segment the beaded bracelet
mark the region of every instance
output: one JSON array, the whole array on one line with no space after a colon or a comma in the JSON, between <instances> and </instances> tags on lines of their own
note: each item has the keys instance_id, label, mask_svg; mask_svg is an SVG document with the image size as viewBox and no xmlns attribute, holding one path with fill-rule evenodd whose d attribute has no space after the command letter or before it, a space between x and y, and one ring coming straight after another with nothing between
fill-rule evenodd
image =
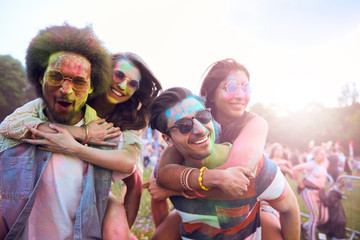
<instances>
[{"instance_id":1,"label":"beaded bracelet","mask_svg":"<svg viewBox=\"0 0 360 240\"><path fill-rule=\"evenodd\" d=\"M185 186L184 179L185 175L189 168L184 168L186 169L183 169L182 173L181 171L180 180L181 185L185 190L186 188L186 184Z\"/></svg>"},{"instance_id":2,"label":"beaded bracelet","mask_svg":"<svg viewBox=\"0 0 360 240\"><path fill-rule=\"evenodd\" d=\"M205 191L207 191L211 189L212 188L206 188L205 185L204 187L202 183L203 177L203 172L204 170L208 170L208 168L204 167L203 166L200 170L198 180L199 184L202 190L203 189Z\"/></svg>"}]
</instances>

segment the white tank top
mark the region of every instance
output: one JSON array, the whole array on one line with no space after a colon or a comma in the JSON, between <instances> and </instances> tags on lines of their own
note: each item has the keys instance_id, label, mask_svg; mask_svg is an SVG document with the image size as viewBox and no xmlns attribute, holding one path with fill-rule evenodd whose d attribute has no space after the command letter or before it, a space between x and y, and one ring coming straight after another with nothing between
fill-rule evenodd
<instances>
[{"instance_id":1,"label":"white tank top","mask_svg":"<svg viewBox=\"0 0 360 240\"><path fill-rule=\"evenodd\" d=\"M39 188L35 202L29 218L29 239L47 240L50 239L72 239L73 237L75 217L80 201L82 193L82 180L86 170L87 164L78 158L63 154L53 153L48 161L39 183ZM79 126L82 124L83 120L75 125Z\"/></svg>"}]
</instances>

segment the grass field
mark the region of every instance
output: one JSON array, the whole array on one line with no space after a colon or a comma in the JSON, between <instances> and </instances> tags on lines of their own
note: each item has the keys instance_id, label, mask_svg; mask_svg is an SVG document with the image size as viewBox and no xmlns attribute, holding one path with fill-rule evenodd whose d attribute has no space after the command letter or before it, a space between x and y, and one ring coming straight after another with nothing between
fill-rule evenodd
<instances>
[{"instance_id":1,"label":"grass field","mask_svg":"<svg viewBox=\"0 0 360 240\"><path fill-rule=\"evenodd\" d=\"M145 188L141 199L141 203L137 219L132 229L133 234L140 240L150 239L155 229L151 214L150 203L150 195ZM345 188L345 199L343 200L343 204L345 211L347 219L347 228L354 229L352 230L360 231L360 182L355 182L352 186L352 190L348 188ZM295 181L291 179L287 179L290 185L294 191L297 197L301 212L307 214L307 210L300 197L296 192L296 187L297 185ZM143 181L147 182L153 169L149 168L145 168L143 176ZM301 217L303 222L307 221L307 218ZM360 236L356 236L354 239L360 240ZM350 237L350 233L347 231L348 237Z\"/></svg>"}]
</instances>

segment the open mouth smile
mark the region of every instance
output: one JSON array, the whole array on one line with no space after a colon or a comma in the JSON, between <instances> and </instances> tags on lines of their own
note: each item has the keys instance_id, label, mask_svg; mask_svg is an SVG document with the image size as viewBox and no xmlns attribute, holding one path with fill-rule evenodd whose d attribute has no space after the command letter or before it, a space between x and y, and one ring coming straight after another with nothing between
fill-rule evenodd
<instances>
[{"instance_id":1,"label":"open mouth smile","mask_svg":"<svg viewBox=\"0 0 360 240\"><path fill-rule=\"evenodd\" d=\"M235 106L243 106L246 104L242 103L230 103L230 105Z\"/></svg>"},{"instance_id":2,"label":"open mouth smile","mask_svg":"<svg viewBox=\"0 0 360 240\"><path fill-rule=\"evenodd\" d=\"M124 96L124 94L120 92L113 88L111 88L111 90L115 95L120 97Z\"/></svg>"},{"instance_id":3,"label":"open mouth smile","mask_svg":"<svg viewBox=\"0 0 360 240\"><path fill-rule=\"evenodd\" d=\"M192 143L195 144L201 144L207 141L208 141L209 137L209 135L205 135L204 137Z\"/></svg>"}]
</instances>

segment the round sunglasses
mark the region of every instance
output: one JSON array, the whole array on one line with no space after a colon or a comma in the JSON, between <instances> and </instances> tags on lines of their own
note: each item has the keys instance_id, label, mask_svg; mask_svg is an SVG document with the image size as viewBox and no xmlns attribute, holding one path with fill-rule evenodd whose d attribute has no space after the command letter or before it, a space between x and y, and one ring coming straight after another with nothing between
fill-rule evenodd
<instances>
[{"instance_id":1,"label":"round sunglasses","mask_svg":"<svg viewBox=\"0 0 360 240\"><path fill-rule=\"evenodd\" d=\"M127 84L129 88L133 89L135 91L139 89L139 81L137 80L132 79L132 80L127 77L126 76L124 72L119 70L115 70L113 74L116 82L121 83L127 79L129 79L128 80Z\"/></svg>"},{"instance_id":2,"label":"round sunglasses","mask_svg":"<svg viewBox=\"0 0 360 240\"><path fill-rule=\"evenodd\" d=\"M241 88L244 92L244 93L250 95L251 93L251 86L249 82L244 83L243 85L239 84L234 80L230 80L232 81L227 82L225 86L226 91L230 94L234 94L238 92Z\"/></svg>"},{"instance_id":3,"label":"round sunglasses","mask_svg":"<svg viewBox=\"0 0 360 240\"><path fill-rule=\"evenodd\" d=\"M169 133L170 130L174 128L178 128L181 134L186 134L190 133L193 129L194 123L193 119L195 118L197 120L202 124L208 124L212 119L212 117L210 109L204 109L206 110L202 110L196 113L196 115L190 118L182 118L175 122L174 125L166 129L167 132Z\"/></svg>"},{"instance_id":4,"label":"round sunglasses","mask_svg":"<svg viewBox=\"0 0 360 240\"><path fill-rule=\"evenodd\" d=\"M70 81L71 83L72 88L76 90L83 90L87 88L89 84L85 77L79 76L74 76L71 78L65 78L61 72L57 70L49 70L45 75L44 77L46 82L53 86L60 86L66 79Z\"/></svg>"}]
</instances>

